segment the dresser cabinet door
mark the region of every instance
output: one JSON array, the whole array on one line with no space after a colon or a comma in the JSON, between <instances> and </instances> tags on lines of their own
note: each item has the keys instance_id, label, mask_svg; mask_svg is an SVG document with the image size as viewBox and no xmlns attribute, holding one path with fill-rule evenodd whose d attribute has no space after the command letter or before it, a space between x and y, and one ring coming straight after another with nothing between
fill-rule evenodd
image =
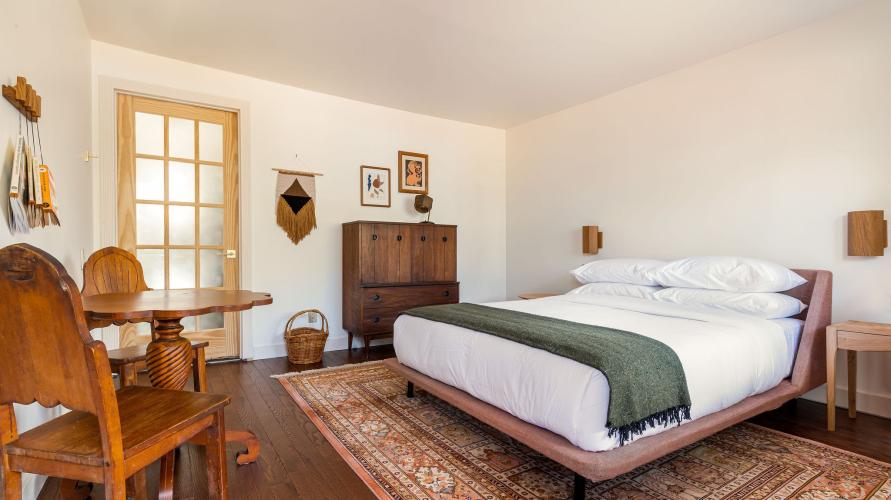
<instances>
[{"instance_id":1,"label":"dresser cabinet door","mask_svg":"<svg viewBox=\"0 0 891 500\"><path fill-rule=\"evenodd\" d=\"M386 262L383 280L376 283L410 283L412 279L411 266L411 249L411 237L412 235L411 226L394 224L395 225L386 225L385 232L387 254L380 258Z\"/></svg>"},{"instance_id":2,"label":"dresser cabinet door","mask_svg":"<svg viewBox=\"0 0 891 500\"><path fill-rule=\"evenodd\" d=\"M416 283L421 283L434 281L435 269L433 248L434 244L435 230L433 226L429 225L420 225L412 227L412 280Z\"/></svg>"},{"instance_id":3,"label":"dresser cabinet door","mask_svg":"<svg viewBox=\"0 0 891 500\"><path fill-rule=\"evenodd\" d=\"M432 248L433 252L433 277L432 281L456 281L456 246L457 228L437 226L434 231L434 235Z\"/></svg>"},{"instance_id":4,"label":"dresser cabinet door","mask_svg":"<svg viewBox=\"0 0 891 500\"><path fill-rule=\"evenodd\" d=\"M386 226L381 224L362 224L359 229L360 279L363 284L376 283L385 283L386 273L386 260L381 257L387 255L389 246L386 237Z\"/></svg>"}]
</instances>

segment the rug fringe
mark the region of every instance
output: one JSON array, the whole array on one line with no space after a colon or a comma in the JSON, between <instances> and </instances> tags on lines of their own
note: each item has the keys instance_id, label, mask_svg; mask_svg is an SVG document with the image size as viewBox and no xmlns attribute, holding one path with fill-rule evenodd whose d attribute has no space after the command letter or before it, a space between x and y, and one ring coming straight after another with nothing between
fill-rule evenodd
<instances>
[{"instance_id":1,"label":"rug fringe","mask_svg":"<svg viewBox=\"0 0 891 500\"><path fill-rule=\"evenodd\" d=\"M384 362L384 360L377 360L373 361L369 361L332 367L317 368L317 369L290 372L276 375L270 375L270 378L277 379L287 378L300 375L307 374L330 371L344 370L347 369L370 365L380 364Z\"/></svg>"}]
</instances>

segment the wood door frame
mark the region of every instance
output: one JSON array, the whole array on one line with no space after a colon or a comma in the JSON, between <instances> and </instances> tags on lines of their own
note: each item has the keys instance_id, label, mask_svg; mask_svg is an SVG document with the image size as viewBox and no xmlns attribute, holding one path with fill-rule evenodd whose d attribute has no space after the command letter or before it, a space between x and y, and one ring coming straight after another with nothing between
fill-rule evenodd
<instances>
[{"instance_id":1,"label":"wood door frame","mask_svg":"<svg viewBox=\"0 0 891 500\"><path fill-rule=\"evenodd\" d=\"M245 101L210 95L105 76L98 76L98 109L93 109L98 115L98 132L97 137L99 156L93 156L92 172L93 176L93 245L95 249L118 244L117 189L117 94L122 93L131 95L219 109L236 113L237 118L238 136L238 205L237 222L241 236L239 240L239 281L243 289L253 289L251 261L252 243L250 238L244 238L244 221L250 220L251 205L250 190L250 146L248 128L250 121L250 104ZM240 327L240 355L242 359L254 359L254 350L251 311L241 312ZM111 348L117 348L119 341L116 327L102 329L101 339Z\"/></svg>"}]
</instances>

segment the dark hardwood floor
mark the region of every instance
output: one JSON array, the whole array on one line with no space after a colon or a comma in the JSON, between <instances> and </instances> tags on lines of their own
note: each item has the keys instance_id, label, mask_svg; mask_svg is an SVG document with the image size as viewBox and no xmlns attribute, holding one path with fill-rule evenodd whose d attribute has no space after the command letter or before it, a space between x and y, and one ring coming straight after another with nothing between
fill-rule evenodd
<instances>
[{"instance_id":1,"label":"dark hardwood floor","mask_svg":"<svg viewBox=\"0 0 891 500\"><path fill-rule=\"evenodd\" d=\"M300 370L382 359L393 356L392 346L386 345L372 348L366 357L360 349L327 352L321 364L298 368L289 364L286 357L240 363L217 364L207 367L209 391L231 394L233 403L226 410L227 427L249 429L256 433L262 444L261 457L257 463L238 467L234 461L237 444L229 444L228 462L230 497L234 499L373 499L372 494L331 447L271 375ZM846 411L838 409L837 432L830 433L825 430L825 405L799 399L779 409L756 417L752 421L758 424L869 456L879 460L891 462L891 420L860 414L855 421L848 419ZM175 499L206 499L206 485L203 448L186 444L181 448L176 465ZM58 480L49 480L39 499L59 499ZM150 498L156 498L158 467L156 463L149 472ZM97 486L93 498L101 498L101 487Z\"/></svg>"}]
</instances>

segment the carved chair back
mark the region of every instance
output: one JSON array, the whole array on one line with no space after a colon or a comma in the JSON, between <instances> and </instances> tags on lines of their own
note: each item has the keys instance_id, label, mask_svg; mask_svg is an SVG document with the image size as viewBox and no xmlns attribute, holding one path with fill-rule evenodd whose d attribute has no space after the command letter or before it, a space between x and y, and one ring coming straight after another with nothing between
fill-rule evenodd
<instances>
[{"instance_id":1,"label":"carved chair back","mask_svg":"<svg viewBox=\"0 0 891 500\"><path fill-rule=\"evenodd\" d=\"M80 294L74 282L60 263L46 252L27 244L16 244L0 249L0 344L4 359L0 364L0 414L7 416L0 420L0 441L7 441L4 436L15 436L17 432L11 403L29 404L35 401L46 408L60 404L70 409L88 412L97 416L104 454L111 470L124 460L117 403L106 350L103 343L92 339L85 320Z\"/></svg>"},{"instance_id":2,"label":"carved chair back","mask_svg":"<svg viewBox=\"0 0 891 500\"><path fill-rule=\"evenodd\" d=\"M94 252L88 259L83 268L84 284L82 292L83 296L91 296L99 294L136 292L150 290L144 279L143 269L137 258L131 253L118 247L110 246Z\"/></svg>"}]
</instances>

